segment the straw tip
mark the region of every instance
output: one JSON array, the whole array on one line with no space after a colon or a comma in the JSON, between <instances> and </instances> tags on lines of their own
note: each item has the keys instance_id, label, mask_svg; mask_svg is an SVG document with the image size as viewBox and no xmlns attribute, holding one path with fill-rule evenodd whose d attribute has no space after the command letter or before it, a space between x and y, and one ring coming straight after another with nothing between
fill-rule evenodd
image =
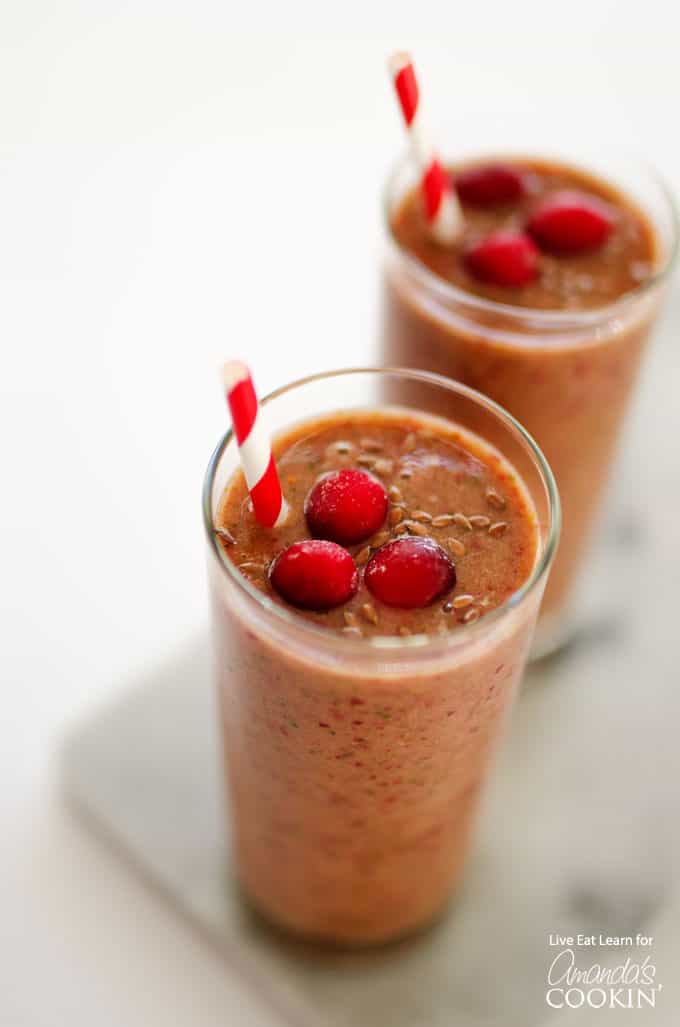
<instances>
[{"instance_id":1,"label":"straw tip","mask_svg":"<svg viewBox=\"0 0 680 1027\"><path fill-rule=\"evenodd\" d=\"M390 73L394 76L398 75L404 68L412 64L411 54L406 51L396 51L388 57L387 64Z\"/></svg>"},{"instance_id":2,"label":"straw tip","mask_svg":"<svg viewBox=\"0 0 680 1027\"><path fill-rule=\"evenodd\" d=\"M229 361L222 366L220 377L224 388L228 392L232 390L239 382L246 380L251 376L247 366L241 361Z\"/></svg>"}]
</instances>

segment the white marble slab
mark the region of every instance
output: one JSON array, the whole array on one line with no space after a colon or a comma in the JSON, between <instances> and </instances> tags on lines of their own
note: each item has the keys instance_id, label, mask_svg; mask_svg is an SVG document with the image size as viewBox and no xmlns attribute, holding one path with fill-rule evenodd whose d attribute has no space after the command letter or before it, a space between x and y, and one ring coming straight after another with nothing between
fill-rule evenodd
<instances>
[{"instance_id":1,"label":"white marble slab","mask_svg":"<svg viewBox=\"0 0 680 1027\"><path fill-rule=\"evenodd\" d=\"M680 633L680 470L677 457L680 426L677 374L680 358L670 316L664 338L652 354L603 538L591 563L583 609L585 626L573 644L552 662L535 666L529 675L491 789L465 885L444 923L419 939L371 954L323 954L275 936L242 906L231 882L226 827L223 815L207 638L200 638L139 681L117 705L99 715L70 738L64 753L66 787L73 802L186 916L237 961L259 990L266 990L291 1023L340 1027L522 1027L562 1020L546 1006L546 970L552 955L547 939L550 932L622 935L644 932L655 937L652 952L665 992L658 1010L564 1013L594 1024L629 1022L671 1025L680 1018L680 996L671 989L678 960L678 853L680 849L680 675L676 646Z\"/></svg>"}]
</instances>

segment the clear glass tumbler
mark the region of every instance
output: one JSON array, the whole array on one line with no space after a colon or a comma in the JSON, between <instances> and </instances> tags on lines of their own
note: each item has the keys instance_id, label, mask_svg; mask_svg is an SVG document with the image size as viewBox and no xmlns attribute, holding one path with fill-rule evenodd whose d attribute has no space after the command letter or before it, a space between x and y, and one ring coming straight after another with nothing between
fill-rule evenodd
<instances>
[{"instance_id":1,"label":"clear glass tumbler","mask_svg":"<svg viewBox=\"0 0 680 1027\"><path fill-rule=\"evenodd\" d=\"M580 162L573 153L555 151L541 154L541 160L583 168L628 195L649 218L657 237L661 258L656 272L636 289L602 308L587 310L534 310L487 300L448 283L399 246L391 231L390 215L419 179L410 157L400 161L388 182L383 203L387 240L384 266L381 359L388 366L414 367L442 374L479 390L509 410L536 439L556 476L563 508L562 540L543 603L535 651L540 656L558 647L568 637L573 620L571 608L577 574L584 561L638 373L642 355L655 322L678 247L678 221L673 199L654 171L625 155L590 153ZM459 151L455 161L463 163L472 156ZM513 151L516 156L527 158L527 151Z\"/></svg>"},{"instance_id":2,"label":"clear glass tumbler","mask_svg":"<svg viewBox=\"0 0 680 1027\"><path fill-rule=\"evenodd\" d=\"M238 466L237 448L231 431L221 440L209 464L203 492L217 681L235 859L242 888L256 907L281 926L300 934L337 943L364 944L388 940L420 927L440 911L460 875L474 817L498 736L525 666L537 613L559 535L559 503L552 474L536 444L518 423L494 403L466 387L431 374L400 370L369 369L341 371L303 379L272 392L261 405L274 435L306 419L342 411L383 409L396 389L402 408L430 411L445 402L450 420L492 442L520 475L537 514L538 555L530 578L500 608L446 636L356 638L327 631L271 600L243 578L215 538L214 520L225 486ZM407 394L411 388L419 403L415 409Z\"/></svg>"}]
</instances>

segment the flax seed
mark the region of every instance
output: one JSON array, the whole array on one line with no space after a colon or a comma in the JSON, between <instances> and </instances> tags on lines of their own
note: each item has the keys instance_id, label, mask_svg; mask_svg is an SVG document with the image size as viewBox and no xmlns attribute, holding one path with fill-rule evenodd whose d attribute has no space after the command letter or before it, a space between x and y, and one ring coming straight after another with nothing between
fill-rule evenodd
<instances>
[{"instance_id":1,"label":"flax seed","mask_svg":"<svg viewBox=\"0 0 680 1027\"><path fill-rule=\"evenodd\" d=\"M474 603L474 596L470 594L462 594L455 597L452 601L452 607L456 610L465 609Z\"/></svg>"},{"instance_id":2,"label":"flax seed","mask_svg":"<svg viewBox=\"0 0 680 1027\"><path fill-rule=\"evenodd\" d=\"M454 555L461 557L466 554L465 545L458 539L454 537L450 537L447 541L447 546Z\"/></svg>"},{"instance_id":3,"label":"flax seed","mask_svg":"<svg viewBox=\"0 0 680 1027\"><path fill-rule=\"evenodd\" d=\"M247 561L239 564L239 569L247 573L260 573L264 571L264 567L261 565L251 561Z\"/></svg>"},{"instance_id":4,"label":"flax seed","mask_svg":"<svg viewBox=\"0 0 680 1027\"><path fill-rule=\"evenodd\" d=\"M392 473L394 469L394 462L389 459L379 458L381 459L376 460L372 468L375 473L379 475L388 475Z\"/></svg>"},{"instance_id":5,"label":"flax seed","mask_svg":"<svg viewBox=\"0 0 680 1027\"><path fill-rule=\"evenodd\" d=\"M405 507L395 506L390 510L389 517L389 523L393 526L399 523L407 517L408 513Z\"/></svg>"},{"instance_id":6,"label":"flax seed","mask_svg":"<svg viewBox=\"0 0 680 1027\"><path fill-rule=\"evenodd\" d=\"M403 479L411 479L413 472L410 468L403 468L400 473L400 477Z\"/></svg>"},{"instance_id":7,"label":"flax seed","mask_svg":"<svg viewBox=\"0 0 680 1027\"><path fill-rule=\"evenodd\" d=\"M470 521L464 514L460 513L455 513L453 516L453 522L460 527L467 531L472 531L472 525Z\"/></svg>"},{"instance_id":8,"label":"flax seed","mask_svg":"<svg viewBox=\"0 0 680 1027\"><path fill-rule=\"evenodd\" d=\"M506 501L498 492L491 488L488 488L486 492L486 498L489 505L499 510L504 509L506 505Z\"/></svg>"},{"instance_id":9,"label":"flax seed","mask_svg":"<svg viewBox=\"0 0 680 1027\"><path fill-rule=\"evenodd\" d=\"M445 527L449 525L454 522L454 516L451 514L440 514L442 515L435 516L432 521L432 526L436 528Z\"/></svg>"},{"instance_id":10,"label":"flax seed","mask_svg":"<svg viewBox=\"0 0 680 1027\"><path fill-rule=\"evenodd\" d=\"M422 537L429 535L429 531L426 526L413 520L407 520L401 523L403 523L410 534Z\"/></svg>"},{"instance_id":11,"label":"flax seed","mask_svg":"<svg viewBox=\"0 0 680 1027\"><path fill-rule=\"evenodd\" d=\"M469 517L470 524L475 528L488 528L491 522L489 517L482 515L473 515Z\"/></svg>"},{"instance_id":12,"label":"flax seed","mask_svg":"<svg viewBox=\"0 0 680 1027\"><path fill-rule=\"evenodd\" d=\"M398 504L403 502L403 495L400 489L396 485L392 485L388 490L388 494L390 498L393 502Z\"/></svg>"},{"instance_id":13,"label":"flax seed","mask_svg":"<svg viewBox=\"0 0 680 1027\"><path fill-rule=\"evenodd\" d=\"M374 607L369 603L364 603L361 608L361 612L366 621L374 625L378 625L378 616Z\"/></svg>"},{"instance_id":14,"label":"flax seed","mask_svg":"<svg viewBox=\"0 0 680 1027\"><path fill-rule=\"evenodd\" d=\"M357 458L357 464L368 469L372 469L376 462L376 458L365 453L361 453Z\"/></svg>"},{"instance_id":15,"label":"flax seed","mask_svg":"<svg viewBox=\"0 0 680 1027\"><path fill-rule=\"evenodd\" d=\"M356 614L351 611L345 610L343 616L344 616L345 626L350 627L359 628L359 622Z\"/></svg>"},{"instance_id":16,"label":"flax seed","mask_svg":"<svg viewBox=\"0 0 680 1027\"><path fill-rule=\"evenodd\" d=\"M214 530L216 535L223 541L229 545L234 545L236 540L229 530L223 527L216 527Z\"/></svg>"},{"instance_id":17,"label":"flax seed","mask_svg":"<svg viewBox=\"0 0 680 1027\"><path fill-rule=\"evenodd\" d=\"M410 516L412 520L424 523L432 523L433 518L431 514L426 511L422 510L413 510Z\"/></svg>"},{"instance_id":18,"label":"flax seed","mask_svg":"<svg viewBox=\"0 0 680 1027\"><path fill-rule=\"evenodd\" d=\"M493 537L499 537L504 534L509 526L508 522L500 521L492 524L491 525L488 530L488 534Z\"/></svg>"},{"instance_id":19,"label":"flax seed","mask_svg":"<svg viewBox=\"0 0 680 1027\"><path fill-rule=\"evenodd\" d=\"M480 616L480 611L475 608L470 608L465 614L463 618L464 623L468 624L472 624L479 620Z\"/></svg>"},{"instance_id":20,"label":"flax seed","mask_svg":"<svg viewBox=\"0 0 680 1027\"><path fill-rule=\"evenodd\" d=\"M405 534L408 530L408 521L403 520L395 526L394 531L395 535L400 535Z\"/></svg>"},{"instance_id":21,"label":"flax seed","mask_svg":"<svg viewBox=\"0 0 680 1027\"><path fill-rule=\"evenodd\" d=\"M379 548L386 543L392 538L391 533L387 531L383 531L373 537L370 543L371 548L375 549Z\"/></svg>"},{"instance_id":22,"label":"flax seed","mask_svg":"<svg viewBox=\"0 0 680 1027\"><path fill-rule=\"evenodd\" d=\"M371 546L365 546L355 557L355 562L359 567L367 563L370 557L371 553Z\"/></svg>"}]
</instances>

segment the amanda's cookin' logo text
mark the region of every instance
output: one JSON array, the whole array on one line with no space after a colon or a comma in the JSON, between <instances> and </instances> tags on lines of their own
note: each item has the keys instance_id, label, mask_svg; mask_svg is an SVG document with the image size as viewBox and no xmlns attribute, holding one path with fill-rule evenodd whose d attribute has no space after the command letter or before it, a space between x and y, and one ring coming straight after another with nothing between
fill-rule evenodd
<instances>
[{"instance_id":1,"label":"amanda's cookin' logo text","mask_svg":"<svg viewBox=\"0 0 680 1027\"><path fill-rule=\"evenodd\" d=\"M640 961L630 957L612 968L597 962L587 964L577 959L575 948L596 946L649 947L654 939L644 935L618 937L582 935L563 937L551 934L548 940L549 946L560 948L548 967L546 1001L551 1008L557 1009L589 1007L594 1009L607 1008L639 1009L649 1007L655 1008L657 997L663 986L656 982L656 968L649 955Z\"/></svg>"}]
</instances>

